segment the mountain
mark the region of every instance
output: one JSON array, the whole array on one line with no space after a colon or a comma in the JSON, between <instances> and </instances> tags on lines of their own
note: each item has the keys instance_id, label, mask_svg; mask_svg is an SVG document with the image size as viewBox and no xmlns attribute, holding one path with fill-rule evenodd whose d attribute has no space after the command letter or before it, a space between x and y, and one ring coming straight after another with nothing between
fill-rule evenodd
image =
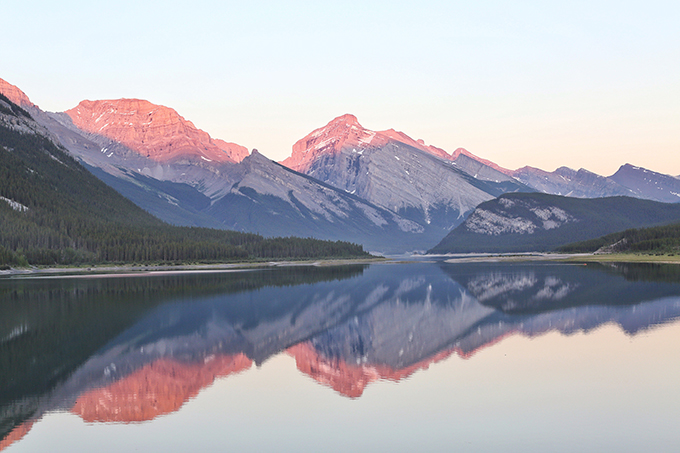
<instances>
[{"instance_id":1,"label":"mountain","mask_svg":"<svg viewBox=\"0 0 680 453\"><path fill-rule=\"evenodd\" d=\"M171 162L201 159L207 162L239 162L249 154L245 147L220 140L214 140L205 132L196 128L191 122L184 119L174 109L137 99L119 99L117 100L83 101L75 108L65 111L77 128L90 134L107 138L157 162ZM111 153L111 149L102 153Z\"/></svg>"},{"instance_id":2,"label":"mountain","mask_svg":"<svg viewBox=\"0 0 680 453\"><path fill-rule=\"evenodd\" d=\"M0 225L0 265L37 265L112 262L133 262L201 260L228 260L270 257L283 258L340 255L366 256L361 247L349 243L323 242L307 239L266 239L261 236L228 231L172 227L139 208L91 174L56 143L57 139L33 119L29 113L0 94Z\"/></svg>"},{"instance_id":3,"label":"mountain","mask_svg":"<svg viewBox=\"0 0 680 453\"><path fill-rule=\"evenodd\" d=\"M548 172L535 168L527 166L514 171L513 176L526 185L540 192L557 195L581 198L596 198L614 196L637 196L634 191L621 185L617 182L584 169L574 170L567 167L561 167L553 172Z\"/></svg>"},{"instance_id":4,"label":"mountain","mask_svg":"<svg viewBox=\"0 0 680 453\"><path fill-rule=\"evenodd\" d=\"M616 197L589 199L570 198L553 195L517 193L503 195L496 199L479 205L463 224L453 230L435 247L427 253L467 253L480 252L489 253L549 251L568 243L590 239L625 229L665 224L680 220L680 204L670 204L627 197Z\"/></svg>"},{"instance_id":5,"label":"mountain","mask_svg":"<svg viewBox=\"0 0 680 453\"><path fill-rule=\"evenodd\" d=\"M474 207L503 193L513 191L530 191L527 187L505 174L471 157L470 153L459 151L455 160L443 151L410 138L404 134L391 131L374 132L362 127L354 115L342 115L293 144L293 153L282 164L350 193L417 223L423 227L427 236L433 240L461 222Z\"/></svg>"},{"instance_id":6,"label":"mountain","mask_svg":"<svg viewBox=\"0 0 680 453\"><path fill-rule=\"evenodd\" d=\"M659 173L639 167L633 166L629 164L625 164L613 175L609 178L623 186L630 188L637 197L672 203L680 202L680 180L672 176Z\"/></svg>"},{"instance_id":7,"label":"mountain","mask_svg":"<svg viewBox=\"0 0 680 453\"><path fill-rule=\"evenodd\" d=\"M370 131L362 127L355 116L350 114L346 114L336 118L323 127L315 130L293 145L292 155L280 163L298 172L310 173L310 168L317 159L325 155L333 155L340 152L345 148L379 148L384 146L391 140L400 142L442 158L449 159L451 156L443 150L435 147L426 145L422 140L414 140L403 133L392 129L379 132Z\"/></svg>"},{"instance_id":8,"label":"mountain","mask_svg":"<svg viewBox=\"0 0 680 453\"><path fill-rule=\"evenodd\" d=\"M567 167L561 167L553 172L548 172L532 167L523 167L511 173L513 177L530 187L540 192L551 194L582 198L594 198L616 196L627 196L669 203L680 202L680 181L675 177L651 171L643 168L625 164L613 175L608 177L601 176L584 169L574 170Z\"/></svg>"},{"instance_id":9,"label":"mountain","mask_svg":"<svg viewBox=\"0 0 680 453\"><path fill-rule=\"evenodd\" d=\"M0 78L0 93L4 95L8 100L20 107L38 107L34 104L33 104L25 93L17 87L4 80Z\"/></svg>"},{"instance_id":10,"label":"mountain","mask_svg":"<svg viewBox=\"0 0 680 453\"><path fill-rule=\"evenodd\" d=\"M64 113L47 113L31 104L25 107L53 140L63 146L93 174L146 211L169 223L182 226L205 227L260 233L267 236L302 236L334 241L343 240L355 242L380 252L401 252L413 249L426 249L442 235L426 235L422 225L346 192L277 164L256 152L249 156L243 147L212 138L171 109L141 100L123 99L114 101L85 101Z\"/></svg>"}]
</instances>

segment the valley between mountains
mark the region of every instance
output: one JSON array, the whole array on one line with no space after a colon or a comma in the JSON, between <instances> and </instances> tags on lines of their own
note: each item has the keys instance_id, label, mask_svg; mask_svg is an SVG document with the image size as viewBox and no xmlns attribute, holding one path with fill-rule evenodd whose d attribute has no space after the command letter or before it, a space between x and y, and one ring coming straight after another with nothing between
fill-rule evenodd
<instances>
[{"instance_id":1,"label":"valley between mountains","mask_svg":"<svg viewBox=\"0 0 680 453\"><path fill-rule=\"evenodd\" d=\"M440 253L552 250L569 242L588 240L622 230L680 222L680 179L626 163L611 177L565 167L549 172L527 166L516 170L505 169L462 148L449 152L395 130L375 131L365 128L353 114L341 115L292 144L291 156L277 163L256 151L210 136L171 108L140 99L86 100L62 113L42 111L17 87L0 79L0 123L11 130L43 137L68 154L101 181L151 215L172 225L228 230L271 237L291 236L357 243L372 253L395 254L429 251ZM24 204L3 192L0 207L21 211ZM19 122L15 106L28 114Z\"/></svg>"}]
</instances>

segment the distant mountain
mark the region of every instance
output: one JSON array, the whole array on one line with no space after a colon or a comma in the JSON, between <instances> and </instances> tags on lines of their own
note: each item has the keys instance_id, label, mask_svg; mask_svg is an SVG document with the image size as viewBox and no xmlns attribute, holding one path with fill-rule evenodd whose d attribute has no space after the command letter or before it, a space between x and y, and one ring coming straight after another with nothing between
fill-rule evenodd
<instances>
[{"instance_id":1,"label":"distant mountain","mask_svg":"<svg viewBox=\"0 0 680 453\"><path fill-rule=\"evenodd\" d=\"M614 196L636 196L634 191L617 183L617 182L584 169L574 170L567 167L561 167L553 172L548 172L532 167L523 167L513 172L513 176L526 185L544 193L581 198L594 198Z\"/></svg>"},{"instance_id":2,"label":"distant mountain","mask_svg":"<svg viewBox=\"0 0 680 453\"><path fill-rule=\"evenodd\" d=\"M629 196L663 202L680 202L680 181L675 177L647 170L643 168L625 164L614 175L607 177L601 176L584 169L574 170L567 167L561 167L553 172L548 172L530 167L524 167L512 172L512 176L533 189L544 193L582 198L594 198L614 196Z\"/></svg>"},{"instance_id":3,"label":"distant mountain","mask_svg":"<svg viewBox=\"0 0 680 453\"><path fill-rule=\"evenodd\" d=\"M623 186L630 188L637 197L672 203L680 202L680 180L672 176L659 173L639 167L633 166L629 164L625 164L613 175L609 178Z\"/></svg>"},{"instance_id":4,"label":"distant mountain","mask_svg":"<svg viewBox=\"0 0 680 453\"><path fill-rule=\"evenodd\" d=\"M626 197L617 197L590 199L571 198L545 194L505 194L494 200L480 204L464 223L452 231L435 247L428 253L460 253L483 252L490 253L540 251L549 251L568 243L590 239L625 229L665 224L680 220L680 204L669 204Z\"/></svg>"},{"instance_id":5,"label":"distant mountain","mask_svg":"<svg viewBox=\"0 0 680 453\"><path fill-rule=\"evenodd\" d=\"M469 153L460 151L454 156L393 131L374 132L362 127L353 115L342 115L294 144L292 156L281 163L292 169L299 171L391 211L421 225L429 237L433 239L460 223L471 210L480 203L506 192L531 190L503 173L471 157Z\"/></svg>"}]
</instances>

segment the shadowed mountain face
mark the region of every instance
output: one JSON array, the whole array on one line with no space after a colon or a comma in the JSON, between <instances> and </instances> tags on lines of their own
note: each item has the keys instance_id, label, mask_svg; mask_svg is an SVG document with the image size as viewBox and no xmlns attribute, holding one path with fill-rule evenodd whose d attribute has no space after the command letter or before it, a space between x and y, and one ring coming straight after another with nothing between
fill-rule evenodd
<instances>
[{"instance_id":1,"label":"shadowed mountain face","mask_svg":"<svg viewBox=\"0 0 680 453\"><path fill-rule=\"evenodd\" d=\"M626 197L615 197L592 199L580 199L544 194L506 194L496 199L479 205L463 224L453 230L428 253L492 253L550 251L572 242L588 240L627 229L669 224L680 220L680 204L671 204Z\"/></svg>"},{"instance_id":2,"label":"shadowed mountain face","mask_svg":"<svg viewBox=\"0 0 680 453\"><path fill-rule=\"evenodd\" d=\"M636 196L635 192L611 179L596 174L584 169L574 170L567 167L561 167L553 172L548 172L530 167L523 167L513 172L513 176L525 184L541 192L550 194L581 198L594 198L616 196Z\"/></svg>"},{"instance_id":3,"label":"shadowed mountain face","mask_svg":"<svg viewBox=\"0 0 680 453\"><path fill-rule=\"evenodd\" d=\"M624 165L613 175L610 178L618 183L631 189L637 197L651 199L671 203L676 203L680 202L680 181L675 177L655 172L627 164Z\"/></svg>"},{"instance_id":4,"label":"shadowed mountain face","mask_svg":"<svg viewBox=\"0 0 680 453\"><path fill-rule=\"evenodd\" d=\"M680 276L674 266L430 264L424 263L364 267L298 268L233 273L183 274L114 278L0 280L0 357L13 362L2 364L0 414L3 437L14 440L32 421L53 410L70 410L89 421L126 422L147 420L176 410L214 380L246 370L284 352L292 356L301 372L351 398L360 397L371 382L382 379L398 381L454 354L466 359L510 335L539 335L553 330L565 333L590 330L606 323L617 323L629 335L680 318Z\"/></svg>"},{"instance_id":5,"label":"shadowed mountain face","mask_svg":"<svg viewBox=\"0 0 680 453\"><path fill-rule=\"evenodd\" d=\"M638 198L670 203L680 202L680 185L675 177L633 166L625 163L614 175L607 177L601 176L584 169L576 170L565 167L561 167L552 172L548 172L527 166L511 172L513 177L537 191L549 194L581 198L595 198L617 196L628 196Z\"/></svg>"}]
</instances>

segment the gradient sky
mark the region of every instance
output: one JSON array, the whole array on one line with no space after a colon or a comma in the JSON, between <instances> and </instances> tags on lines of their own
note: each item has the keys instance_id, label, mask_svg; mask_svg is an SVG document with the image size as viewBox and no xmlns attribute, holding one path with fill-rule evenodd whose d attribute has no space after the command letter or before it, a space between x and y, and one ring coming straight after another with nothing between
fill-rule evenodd
<instances>
[{"instance_id":1,"label":"gradient sky","mask_svg":"<svg viewBox=\"0 0 680 453\"><path fill-rule=\"evenodd\" d=\"M20 87L41 109L63 112L85 99L141 98L173 108L213 136L254 148L276 161L289 156L294 142L341 114L352 113L370 130L394 128L451 152L460 146L510 169L528 165L550 170L563 165L610 175L627 162L665 173L680 174L680 4L668 1L624 2L553 2L367 1L152 1L146 0L103 2L68 0L56 2L26 0L2 2L4 43L0 46L0 77Z\"/></svg>"}]
</instances>

